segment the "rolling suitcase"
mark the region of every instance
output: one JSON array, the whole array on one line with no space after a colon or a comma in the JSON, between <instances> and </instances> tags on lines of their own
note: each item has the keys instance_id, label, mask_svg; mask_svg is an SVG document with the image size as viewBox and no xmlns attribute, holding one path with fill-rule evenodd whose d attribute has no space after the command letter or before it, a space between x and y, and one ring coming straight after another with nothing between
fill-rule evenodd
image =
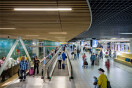
<instances>
[{"instance_id":1,"label":"rolling suitcase","mask_svg":"<svg viewBox=\"0 0 132 88\"><path fill-rule=\"evenodd\" d=\"M33 67L29 69L29 74L30 76L34 74L34 68Z\"/></svg>"},{"instance_id":2,"label":"rolling suitcase","mask_svg":"<svg viewBox=\"0 0 132 88\"><path fill-rule=\"evenodd\" d=\"M65 64L63 62L62 67L62 69L65 69Z\"/></svg>"}]
</instances>

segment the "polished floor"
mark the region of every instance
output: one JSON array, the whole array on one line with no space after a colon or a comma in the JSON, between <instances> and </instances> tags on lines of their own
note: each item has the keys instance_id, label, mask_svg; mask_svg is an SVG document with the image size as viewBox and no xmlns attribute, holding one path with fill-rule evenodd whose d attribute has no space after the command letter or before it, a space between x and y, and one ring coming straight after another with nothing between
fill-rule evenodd
<instances>
[{"instance_id":1,"label":"polished floor","mask_svg":"<svg viewBox=\"0 0 132 88\"><path fill-rule=\"evenodd\" d=\"M107 58L105 58L102 60L100 60L100 62L99 66L95 65L96 66L91 66L90 58L90 54L87 52L84 53L86 53L87 57L87 60L89 64L87 69L82 68L82 54L85 52L82 52L80 54L80 58L76 60L72 60L71 58L71 62L73 67L74 81L69 81L69 80L68 76L53 76L51 81L47 80L44 83L40 76L34 76L36 77L28 76L26 81L24 82L19 82L19 79L15 79L14 81L10 83L10 85L5 88L94 88L93 84L94 78L93 80L93 76L99 76L98 72L98 68L102 67L105 71L105 73L110 81L112 88L132 88L132 83L131 85L132 79L132 68L126 66L119 63L113 61L110 57L111 61L110 71L108 72L105 66L105 62ZM70 56L70 52L69 50L69 54ZM58 72L57 75L59 75ZM57 70L57 67L56 68Z\"/></svg>"},{"instance_id":2,"label":"polished floor","mask_svg":"<svg viewBox=\"0 0 132 88\"><path fill-rule=\"evenodd\" d=\"M103 68L105 71L105 73L110 81L112 88L132 88L132 68L129 67L118 63L113 61L113 59L109 58L111 60L110 62L111 64L110 71L108 72L105 66L105 62L107 58L105 58L102 60L100 60L100 62L99 66L95 65L96 66L91 66L90 58L90 54L87 52L85 52L87 57L87 62L88 60L89 65L87 69L82 68L82 57L81 59L83 52L81 52L80 57L79 59L75 60L71 60L73 68L74 80L76 88L94 88L93 81L94 81L93 76L99 77L97 76L99 76L98 72L98 68Z\"/></svg>"}]
</instances>

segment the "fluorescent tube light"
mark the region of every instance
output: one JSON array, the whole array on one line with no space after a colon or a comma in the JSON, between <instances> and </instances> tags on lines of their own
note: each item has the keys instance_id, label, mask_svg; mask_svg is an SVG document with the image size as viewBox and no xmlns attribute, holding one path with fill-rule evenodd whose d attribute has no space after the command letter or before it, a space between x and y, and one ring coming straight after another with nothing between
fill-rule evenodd
<instances>
[{"instance_id":1,"label":"fluorescent tube light","mask_svg":"<svg viewBox=\"0 0 132 88\"><path fill-rule=\"evenodd\" d=\"M28 36L40 36L38 35L25 35Z\"/></svg>"},{"instance_id":2,"label":"fluorescent tube light","mask_svg":"<svg viewBox=\"0 0 132 88\"><path fill-rule=\"evenodd\" d=\"M4 29L13 30L17 28L0 28L0 29Z\"/></svg>"},{"instance_id":3,"label":"fluorescent tube light","mask_svg":"<svg viewBox=\"0 0 132 88\"><path fill-rule=\"evenodd\" d=\"M69 8L14 8L15 11L71 11L73 9Z\"/></svg>"},{"instance_id":4,"label":"fluorescent tube light","mask_svg":"<svg viewBox=\"0 0 132 88\"><path fill-rule=\"evenodd\" d=\"M67 32L49 32L49 34L67 34Z\"/></svg>"},{"instance_id":5,"label":"fluorescent tube light","mask_svg":"<svg viewBox=\"0 0 132 88\"><path fill-rule=\"evenodd\" d=\"M121 34L132 34L132 33L118 33Z\"/></svg>"}]
</instances>

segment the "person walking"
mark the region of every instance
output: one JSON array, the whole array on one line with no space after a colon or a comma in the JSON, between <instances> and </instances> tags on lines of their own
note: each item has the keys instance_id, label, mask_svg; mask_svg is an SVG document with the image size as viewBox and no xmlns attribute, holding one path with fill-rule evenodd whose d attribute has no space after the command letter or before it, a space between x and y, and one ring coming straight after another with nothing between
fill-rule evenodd
<instances>
[{"instance_id":1,"label":"person walking","mask_svg":"<svg viewBox=\"0 0 132 88\"><path fill-rule=\"evenodd\" d=\"M28 61L24 58L26 57L22 57L22 60L20 62L20 82L23 81L27 80L26 79L26 72L28 69ZM24 77L23 75L24 73Z\"/></svg>"},{"instance_id":2,"label":"person walking","mask_svg":"<svg viewBox=\"0 0 132 88\"><path fill-rule=\"evenodd\" d=\"M93 67L94 65L94 63L96 59L96 56L93 54L95 53L93 53L90 58L92 63L91 64Z\"/></svg>"},{"instance_id":3,"label":"person walking","mask_svg":"<svg viewBox=\"0 0 132 88\"><path fill-rule=\"evenodd\" d=\"M79 60L79 57L80 51L78 47L77 52L77 57Z\"/></svg>"},{"instance_id":4,"label":"person walking","mask_svg":"<svg viewBox=\"0 0 132 88\"><path fill-rule=\"evenodd\" d=\"M40 62L38 58L36 57L38 56L35 56L34 61L34 75L35 77L35 72L37 68L37 74L39 74L39 64Z\"/></svg>"},{"instance_id":5,"label":"person walking","mask_svg":"<svg viewBox=\"0 0 132 88\"><path fill-rule=\"evenodd\" d=\"M59 52L58 57L58 69L61 69L61 63L62 59L61 52Z\"/></svg>"},{"instance_id":6,"label":"person walking","mask_svg":"<svg viewBox=\"0 0 132 88\"><path fill-rule=\"evenodd\" d=\"M83 61L83 66L81 67L84 67L84 63L86 59L86 57L85 52L82 57Z\"/></svg>"},{"instance_id":7,"label":"person walking","mask_svg":"<svg viewBox=\"0 0 132 88\"><path fill-rule=\"evenodd\" d=\"M107 59L107 62L106 60L105 65L109 73L110 63L109 59Z\"/></svg>"},{"instance_id":8,"label":"person walking","mask_svg":"<svg viewBox=\"0 0 132 88\"><path fill-rule=\"evenodd\" d=\"M101 49L100 54L100 59L103 59L103 53Z\"/></svg>"},{"instance_id":9,"label":"person walking","mask_svg":"<svg viewBox=\"0 0 132 88\"><path fill-rule=\"evenodd\" d=\"M105 74L104 73L105 71L101 68L99 68L98 71L100 75L98 78L98 83L97 81L98 88L107 88L107 78Z\"/></svg>"}]
</instances>

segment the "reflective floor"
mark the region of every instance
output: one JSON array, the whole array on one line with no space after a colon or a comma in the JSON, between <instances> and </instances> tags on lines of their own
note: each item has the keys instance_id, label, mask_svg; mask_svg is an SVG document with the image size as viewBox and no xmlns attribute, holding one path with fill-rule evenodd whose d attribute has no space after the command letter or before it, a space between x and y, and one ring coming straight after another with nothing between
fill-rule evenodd
<instances>
[{"instance_id":1,"label":"reflective floor","mask_svg":"<svg viewBox=\"0 0 132 88\"><path fill-rule=\"evenodd\" d=\"M10 85L5 88L76 88L94 88L93 84L94 78L93 80L93 76L99 76L98 72L98 68L102 67L105 71L105 73L110 81L112 88L132 88L132 83L131 85L132 79L132 68L126 66L113 61L113 59L111 59L111 63L110 72L107 72L105 65L106 58L105 57L102 61L101 59L100 62L99 66L95 65L96 66L92 66L90 65L91 63L89 59L90 59L90 55L87 51L86 53L87 57L87 60L89 64L87 69L82 68L82 56L83 52L81 53L80 54L80 58L76 60L71 60L73 68L74 80L74 82L69 81L69 78L66 76L53 76L51 81L47 80L44 83L40 76L34 76L36 77L28 76L26 81L24 82L19 82L19 79L17 79L10 83ZM56 73L57 75L59 74L57 73ZM74 85L75 83L75 87ZM57 70L57 67L56 68Z\"/></svg>"},{"instance_id":2,"label":"reflective floor","mask_svg":"<svg viewBox=\"0 0 132 88\"><path fill-rule=\"evenodd\" d=\"M75 88L73 87L72 86L72 82L68 80L70 79L66 76L53 76L53 77L51 81L46 80L46 82L43 82L43 81L40 76L36 77L27 77L27 80L24 82L19 82L19 79L14 80L8 87L5 88Z\"/></svg>"},{"instance_id":3,"label":"reflective floor","mask_svg":"<svg viewBox=\"0 0 132 88\"><path fill-rule=\"evenodd\" d=\"M111 61L111 63L110 72L108 72L105 66L105 63L106 59L105 57L102 61L101 59L100 62L99 66L95 65L96 66L91 66L90 58L90 54L86 52L87 58L87 60L89 64L88 69L86 69L82 68L82 58L81 58L83 53L80 54L80 58L77 60L71 60L73 68L74 76L74 80L76 88L94 88L93 84L94 78L93 80L93 76L97 76L97 77L99 76L98 72L98 68L100 68L100 67L104 69L105 71L105 73L110 81L112 86L112 88L132 88L132 83L131 85L132 79L132 68L129 67L118 63L113 61L110 57Z\"/></svg>"}]
</instances>

